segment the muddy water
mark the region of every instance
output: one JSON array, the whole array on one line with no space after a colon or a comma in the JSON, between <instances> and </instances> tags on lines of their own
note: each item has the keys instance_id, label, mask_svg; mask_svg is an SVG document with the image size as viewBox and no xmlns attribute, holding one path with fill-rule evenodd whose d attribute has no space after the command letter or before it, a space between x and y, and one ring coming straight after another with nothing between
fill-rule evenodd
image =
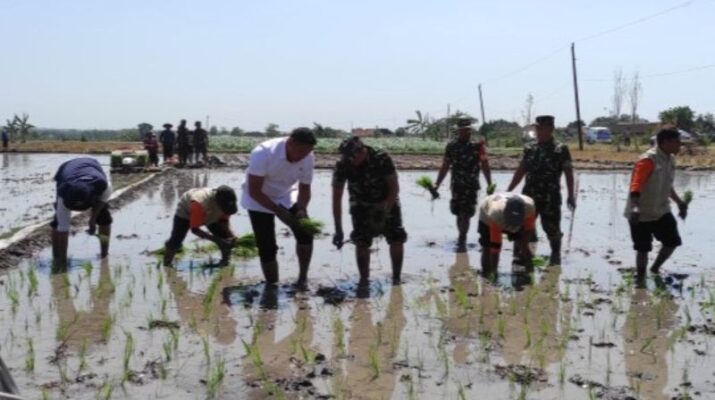
<instances>
[{"instance_id":1,"label":"muddy water","mask_svg":"<svg viewBox=\"0 0 715 400\"><path fill-rule=\"evenodd\" d=\"M0 246L14 233L24 227L38 223L52 216L55 197L55 185L53 178L58 167L64 162L70 159L87 155L75 154L50 154L2 153L0 157L0 181L3 189L0 193ZM103 166L114 188L118 189L137 179L138 175L109 175L109 156L105 155L91 156L96 158Z\"/></svg>"},{"instance_id":2,"label":"muddy water","mask_svg":"<svg viewBox=\"0 0 715 400\"><path fill-rule=\"evenodd\" d=\"M195 186L227 184L238 187L243 178L243 171L216 170L170 173L164 181L115 213L110 258L103 262L97 261L98 243L78 230L69 243L75 266L65 274L51 274L48 266L49 248L18 269L0 276L0 352L27 398L151 398L264 398L268 395L290 398L523 398L576 399L603 394L622 399L629 394L646 399L667 399L686 392L698 399L715 397L712 339L715 328L710 320L714 311L715 249L710 244L715 232L708 214L715 192L714 175L679 173L677 189L691 188L695 194L689 219L679 225L685 245L676 251L661 280L648 280L646 288L638 288L619 270L633 266L626 220L622 217L628 174L580 173L579 206L570 236L571 214L564 213L564 266L539 270L531 280L510 272L510 252L507 248L495 282L477 276L476 225L471 228L469 253L453 253L455 231L447 200L429 201L428 195L412 183L422 172L400 172L404 218L410 238L406 246L403 286L390 286L389 250L383 240L375 243L371 266L374 282L367 293L355 290L356 272L352 245L335 251L328 236L316 240L309 293L297 293L288 286L298 274L292 239L279 234L281 281L286 285L267 293L262 287L258 260L235 260L230 268L211 268L210 256L184 256L175 269L164 269L147 251L159 248L168 236L175 202L182 191ZM310 213L331 226L329 172L317 172ZM245 211L231 220L238 234L251 230ZM152 321L176 322L180 328L154 327ZM495 181L504 188L511 176L497 172ZM548 253L544 243L538 253Z\"/></svg>"}]
</instances>

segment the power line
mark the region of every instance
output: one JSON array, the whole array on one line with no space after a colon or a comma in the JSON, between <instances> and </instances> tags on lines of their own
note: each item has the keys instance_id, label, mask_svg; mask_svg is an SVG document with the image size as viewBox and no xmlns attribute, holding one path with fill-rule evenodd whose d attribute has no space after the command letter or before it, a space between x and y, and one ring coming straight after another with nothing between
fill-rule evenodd
<instances>
[{"instance_id":1,"label":"power line","mask_svg":"<svg viewBox=\"0 0 715 400\"><path fill-rule=\"evenodd\" d=\"M692 67L685 69L647 75L639 75L639 79L644 79L678 75L708 69L715 68L715 64L707 64L704 65ZM609 78L596 78L594 79L585 79L582 81L589 82L610 82L613 80ZM624 81L632 81L634 78L624 78Z\"/></svg>"}]
</instances>

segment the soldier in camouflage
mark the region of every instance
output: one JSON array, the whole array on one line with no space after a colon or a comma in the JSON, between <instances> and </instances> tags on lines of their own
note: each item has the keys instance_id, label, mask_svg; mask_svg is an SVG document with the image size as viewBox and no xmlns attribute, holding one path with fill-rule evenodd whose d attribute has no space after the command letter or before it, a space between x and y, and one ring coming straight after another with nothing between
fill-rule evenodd
<instances>
[{"instance_id":1,"label":"soldier in camouflage","mask_svg":"<svg viewBox=\"0 0 715 400\"><path fill-rule=\"evenodd\" d=\"M383 234L389 244L392 267L393 283L398 284L400 280L403 259L404 245L407 239L407 233L403 227L399 199L399 188L396 169L390 156L385 152L366 145L356 136L342 142L339 148L342 157L336 164L333 177L333 212L335 227L333 244L340 249L344 243L344 237L342 225L342 199L345 183L348 182L349 201L353 227L350 237L356 248L356 259L360 276L360 286L368 285L369 279L370 247L374 238Z\"/></svg>"},{"instance_id":2,"label":"soldier in camouflage","mask_svg":"<svg viewBox=\"0 0 715 400\"><path fill-rule=\"evenodd\" d=\"M571 157L568 147L564 143L556 142L553 137L554 121L554 116L543 115L536 118L536 130L537 142L525 146L522 160L507 190L512 191L526 175L526 180L522 193L530 197L534 200L537 212L541 219L542 227L548 238L551 248L550 265L560 265L561 261L560 254L562 235L560 226L562 201L560 181L562 173L566 176L568 194L567 203L569 209L573 211L577 205L574 194L574 178ZM535 234L531 241L536 242Z\"/></svg>"},{"instance_id":3,"label":"soldier in camouflage","mask_svg":"<svg viewBox=\"0 0 715 400\"><path fill-rule=\"evenodd\" d=\"M491 176L485 143L478 141L474 141L471 137L473 130L471 126L472 118L460 118L457 122L457 137L448 143L446 147L442 165L439 171L435 186L435 191L438 189L451 167L451 187L452 197L450 201L450 210L456 217L458 231L457 248L458 252L466 251L466 239L470 224L470 219L476 214L477 194L480 187L479 182L480 166L488 186L491 185Z\"/></svg>"}]
</instances>

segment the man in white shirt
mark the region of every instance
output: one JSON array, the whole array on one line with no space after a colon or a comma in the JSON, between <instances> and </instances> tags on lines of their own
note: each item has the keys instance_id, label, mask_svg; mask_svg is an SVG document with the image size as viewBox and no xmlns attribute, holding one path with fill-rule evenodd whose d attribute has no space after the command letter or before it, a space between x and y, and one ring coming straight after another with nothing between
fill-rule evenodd
<instances>
[{"instance_id":1,"label":"man in white shirt","mask_svg":"<svg viewBox=\"0 0 715 400\"><path fill-rule=\"evenodd\" d=\"M313 175L314 159L313 149L317 142L312 130L308 128L295 128L289 137L271 139L261 143L252 150L246 175L242 188L241 206L248 211L258 248L262 269L267 284L275 284L279 281L278 264L276 259L277 249L275 234L275 215L291 229L296 239L296 251L299 263L299 277L296 285L303 288L307 281L307 276L313 248L313 236L302 229L298 220L307 217L307 207L311 197L311 184ZM298 183L297 196L294 202L292 195Z\"/></svg>"}]
</instances>

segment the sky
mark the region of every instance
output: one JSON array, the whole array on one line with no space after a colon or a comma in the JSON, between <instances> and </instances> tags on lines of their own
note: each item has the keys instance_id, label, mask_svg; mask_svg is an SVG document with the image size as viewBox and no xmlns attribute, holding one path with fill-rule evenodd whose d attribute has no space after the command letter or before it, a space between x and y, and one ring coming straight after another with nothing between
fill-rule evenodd
<instances>
[{"instance_id":1,"label":"sky","mask_svg":"<svg viewBox=\"0 0 715 400\"><path fill-rule=\"evenodd\" d=\"M156 126L181 119L201 120L220 127L262 130L270 123L277 123L282 131L318 123L340 129L401 126L419 110L436 118L458 110L479 116L478 84L482 86L487 121L500 118L523 122L527 95L533 95L533 114L554 114L559 126L575 120L570 45L575 41L582 117L587 122L612 110L613 74L619 68L628 79L638 71L643 87L639 115L654 121L661 110L687 104L698 113L715 112L715 52L711 46L715 38L715 0L635 0L457 1L387 0L337 1L133 0L111 1L83 0L0 0L0 122L17 113L28 112L32 124L41 127L91 129L121 129L146 121Z\"/></svg>"}]
</instances>

